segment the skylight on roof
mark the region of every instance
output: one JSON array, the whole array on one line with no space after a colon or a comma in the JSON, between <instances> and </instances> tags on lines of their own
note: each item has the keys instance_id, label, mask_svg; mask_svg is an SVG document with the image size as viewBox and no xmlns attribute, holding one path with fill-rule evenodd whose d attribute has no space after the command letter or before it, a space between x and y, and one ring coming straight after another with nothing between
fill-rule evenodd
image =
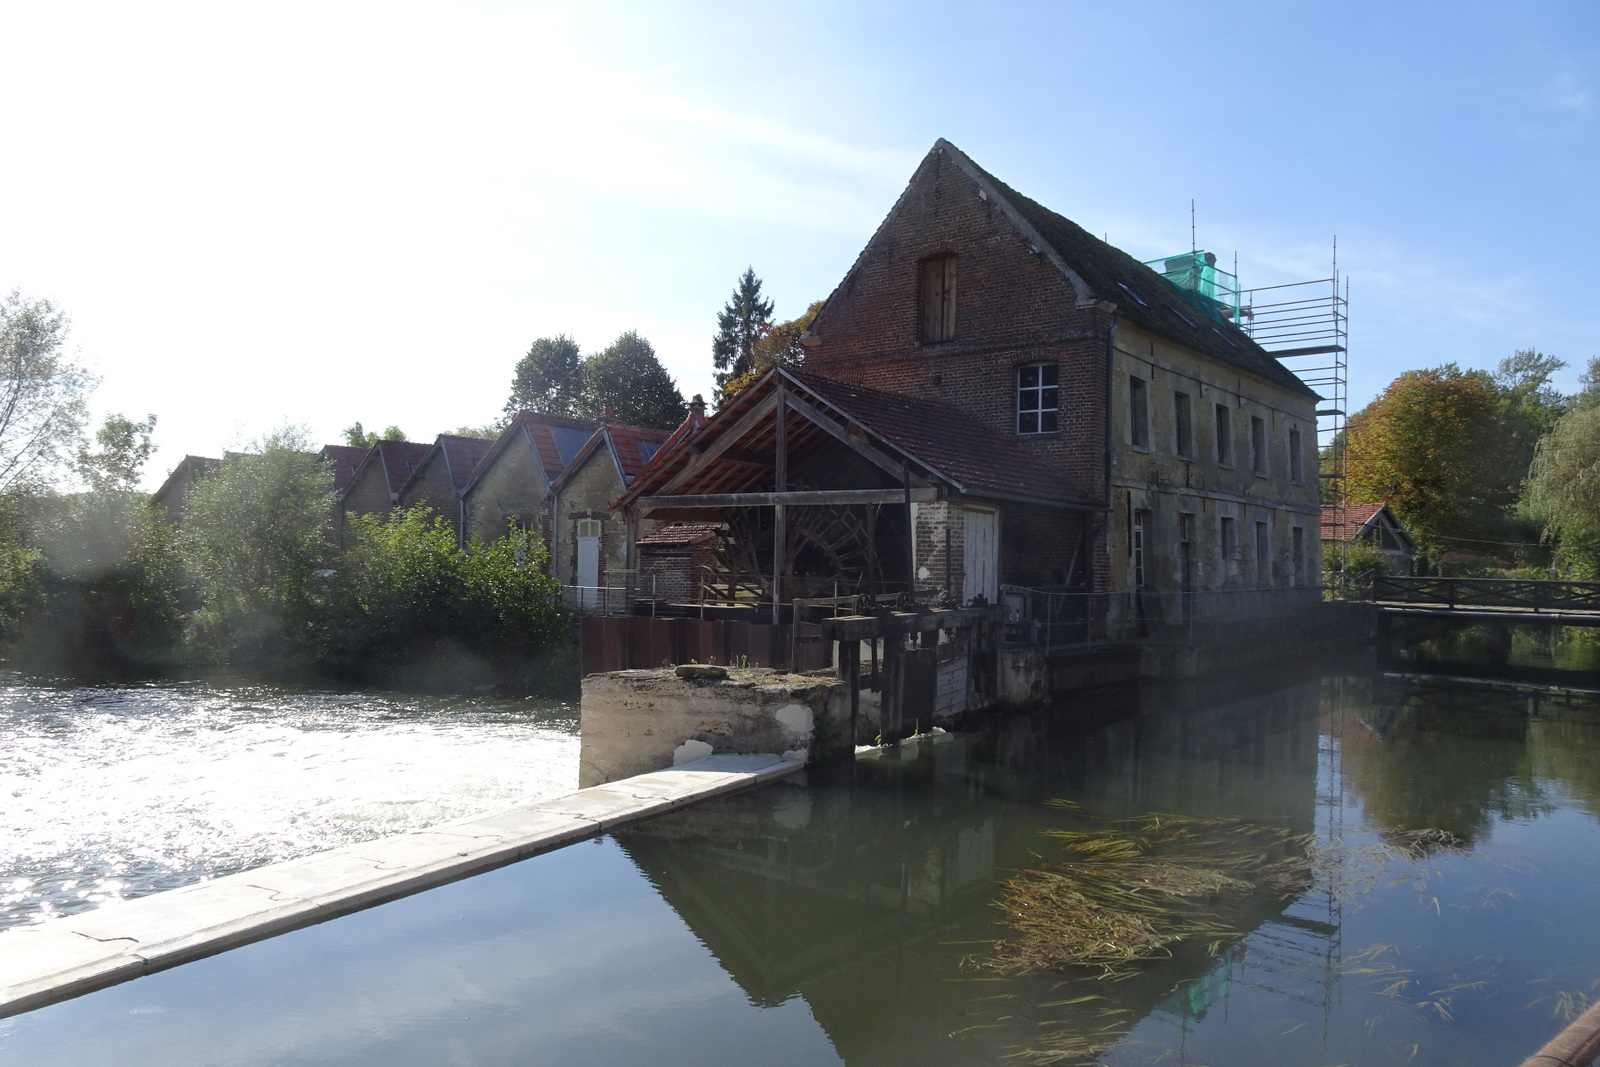
<instances>
[{"instance_id":1,"label":"skylight on roof","mask_svg":"<svg viewBox=\"0 0 1600 1067\"><path fill-rule=\"evenodd\" d=\"M1124 282L1119 281L1118 285L1125 293L1142 306L1148 307L1148 305L1139 295Z\"/></svg>"},{"instance_id":2,"label":"skylight on roof","mask_svg":"<svg viewBox=\"0 0 1600 1067\"><path fill-rule=\"evenodd\" d=\"M637 440L635 442L640 458L642 462L648 462L659 450L661 445L656 442Z\"/></svg>"},{"instance_id":3,"label":"skylight on roof","mask_svg":"<svg viewBox=\"0 0 1600 1067\"><path fill-rule=\"evenodd\" d=\"M571 463L591 435L591 431L559 426L550 426L549 429L563 467Z\"/></svg>"}]
</instances>

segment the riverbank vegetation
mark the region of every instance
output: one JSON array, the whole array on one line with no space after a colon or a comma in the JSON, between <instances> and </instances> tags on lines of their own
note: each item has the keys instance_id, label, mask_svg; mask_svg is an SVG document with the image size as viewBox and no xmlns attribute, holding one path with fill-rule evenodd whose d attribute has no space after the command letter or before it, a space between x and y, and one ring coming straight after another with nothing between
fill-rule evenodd
<instances>
[{"instance_id":1,"label":"riverbank vegetation","mask_svg":"<svg viewBox=\"0 0 1600 1067\"><path fill-rule=\"evenodd\" d=\"M489 687L502 692L565 694L577 677L570 622L561 607L558 587L545 572L547 553L536 535L514 530L492 543L458 547L453 526L422 508L354 519L345 551L335 550L329 531L332 500L330 471L300 436L287 430L259 442L249 454L231 454L191 492L182 523L170 526L141 493L113 485L71 495L45 491L7 496L0 518L0 634L7 657L24 669L54 674L150 675L217 667L241 669L276 678L315 679L429 690Z\"/></svg>"},{"instance_id":2,"label":"riverbank vegetation","mask_svg":"<svg viewBox=\"0 0 1600 1067\"><path fill-rule=\"evenodd\" d=\"M1576 393L1562 394L1550 381L1566 363L1530 348L1501 361L1494 371L1463 369L1454 363L1401 373L1380 395L1351 418L1343 441L1346 449L1345 499L1352 503L1387 503L1414 537L1420 552L1414 571L1465 577L1544 577L1600 578L1600 358L1592 359ZM1346 571L1384 565L1376 552L1370 561L1351 548Z\"/></svg>"}]
</instances>

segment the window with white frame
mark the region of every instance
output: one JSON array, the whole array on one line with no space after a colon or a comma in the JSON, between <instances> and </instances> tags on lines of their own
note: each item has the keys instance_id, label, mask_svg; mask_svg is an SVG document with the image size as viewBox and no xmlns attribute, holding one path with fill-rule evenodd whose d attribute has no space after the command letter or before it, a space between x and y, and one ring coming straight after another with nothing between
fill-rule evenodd
<instances>
[{"instance_id":1,"label":"window with white frame","mask_svg":"<svg viewBox=\"0 0 1600 1067\"><path fill-rule=\"evenodd\" d=\"M1027 364L1018 368L1017 387L1017 433L1022 434L1053 433L1059 428L1058 365L1053 363Z\"/></svg>"}]
</instances>

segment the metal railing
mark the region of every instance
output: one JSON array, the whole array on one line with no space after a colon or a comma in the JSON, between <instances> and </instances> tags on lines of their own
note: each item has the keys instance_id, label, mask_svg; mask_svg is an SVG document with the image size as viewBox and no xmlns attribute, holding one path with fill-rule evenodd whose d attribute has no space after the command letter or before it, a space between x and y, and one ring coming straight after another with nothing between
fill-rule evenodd
<instances>
[{"instance_id":1,"label":"metal railing","mask_svg":"<svg viewBox=\"0 0 1600 1067\"><path fill-rule=\"evenodd\" d=\"M1371 597L1374 602L1415 604L1421 606L1501 608L1534 612L1555 611L1600 611L1600 582L1544 580L1379 576L1373 579Z\"/></svg>"},{"instance_id":2,"label":"metal railing","mask_svg":"<svg viewBox=\"0 0 1600 1067\"><path fill-rule=\"evenodd\" d=\"M1006 611L1007 639L1037 645L1048 651L1084 650L1100 645L1136 641L1191 641L1230 626L1267 623L1303 615L1313 609L1322 596L1318 586L1284 588L1163 592L1144 590L1089 592L1003 585L1000 596Z\"/></svg>"}]
</instances>

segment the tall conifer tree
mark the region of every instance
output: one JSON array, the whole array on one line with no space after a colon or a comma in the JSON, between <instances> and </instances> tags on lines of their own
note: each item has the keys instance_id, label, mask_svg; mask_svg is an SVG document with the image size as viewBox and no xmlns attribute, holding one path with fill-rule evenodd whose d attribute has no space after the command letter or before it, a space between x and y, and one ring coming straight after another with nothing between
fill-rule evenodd
<instances>
[{"instance_id":1,"label":"tall conifer tree","mask_svg":"<svg viewBox=\"0 0 1600 1067\"><path fill-rule=\"evenodd\" d=\"M753 273L753 268L747 267L728 302L718 316L718 331L713 341L714 377L719 398L730 380L746 374L753 369L755 349L764 327L773 314L773 301L761 299L762 281Z\"/></svg>"}]
</instances>

